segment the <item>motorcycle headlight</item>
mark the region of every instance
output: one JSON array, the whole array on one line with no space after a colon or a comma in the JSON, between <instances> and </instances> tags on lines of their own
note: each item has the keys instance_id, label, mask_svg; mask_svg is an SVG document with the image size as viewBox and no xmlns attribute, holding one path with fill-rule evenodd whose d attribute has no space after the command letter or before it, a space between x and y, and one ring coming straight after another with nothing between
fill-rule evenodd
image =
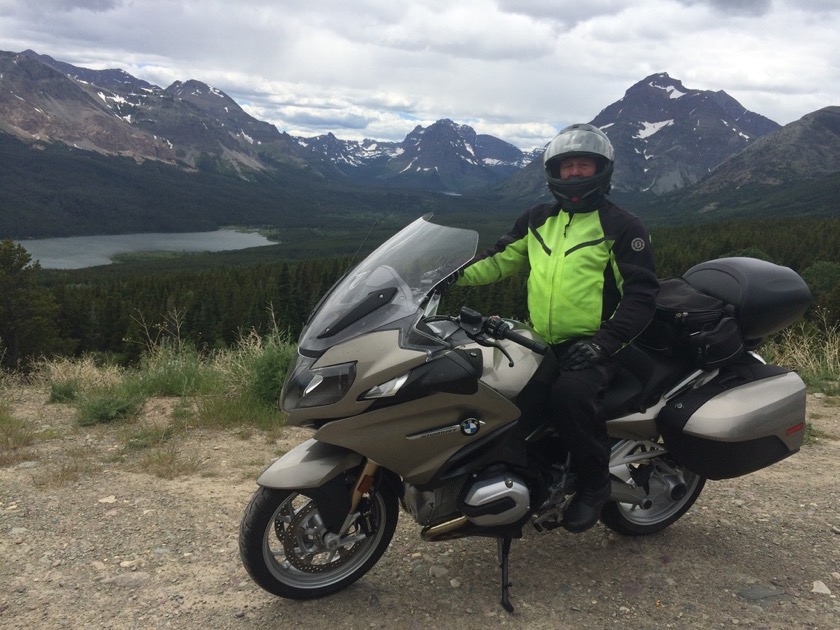
<instances>
[{"instance_id":1,"label":"motorcycle headlight","mask_svg":"<svg viewBox=\"0 0 840 630\"><path fill-rule=\"evenodd\" d=\"M362 397L363 400L392 397L396 395L408 379L408 372L402 375L372 388L365 393Z\"/></svg>"},{"instance_id":2,"label":"motorcycle headlight","mask_svg":"<svg viewBox=\"0 0 840 630\"><path fill-rule=\"evenodd\" d=\"M299 362L284 388L282 399L282 406L285 412L291 411L297 408L307 408L332 404L342 399L351 387L356 375L356 363L341 364L319 368L311 368L313 360L304 360Z\"/></svg>"}]
</instances>

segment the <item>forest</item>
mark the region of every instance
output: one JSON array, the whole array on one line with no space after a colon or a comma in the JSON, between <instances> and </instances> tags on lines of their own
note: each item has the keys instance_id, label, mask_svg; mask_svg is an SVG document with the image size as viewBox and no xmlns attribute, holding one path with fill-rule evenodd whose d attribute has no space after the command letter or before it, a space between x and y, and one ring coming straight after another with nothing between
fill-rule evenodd
<instances>
[{"instance_id":1,"label":"forest","mask_svg":"<svg viewBox=\"0 0 840 630\"><path fill-rule=\"evenodd\" d=\"M291 341L296 339L311 309L330 286L366 253L387 236L380 232L367 240L355 257L351 252L329 257L315 251L311 259L283 260L280 248L152 259L72 271L45 270L32 261L24 247L9 240L0 243L0 355L4 369L25 369L40 358L58 356L90 356L127 365L139 359L149 342L173 334L204 352L233 346L247 333L286 330ZM840 323L840 219L798 218L774 218L731 221L652 229L651 234L660 278L681 274L698 262L724 256L752 256L790 267L800 273L809 285L815 298L811 313L819 309L832 325ZM525 319L525 277L514 277L496 285L466 288L454 287L446 294L441 311L455 313L464 304L486 313Z\"/></svg>"}]
</instances>

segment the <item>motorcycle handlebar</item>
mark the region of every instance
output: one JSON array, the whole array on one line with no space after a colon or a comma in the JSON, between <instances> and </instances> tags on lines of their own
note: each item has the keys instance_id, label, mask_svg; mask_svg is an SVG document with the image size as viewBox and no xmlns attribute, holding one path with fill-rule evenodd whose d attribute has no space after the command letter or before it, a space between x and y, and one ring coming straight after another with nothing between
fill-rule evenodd
<instances>
[{"instance_id":1,"label":"motorcycle handlebar","mask_svg":"<svg viewBox=\"0 0 840 630\"><path fill-rule=\"evenodd\" d=\"M547 345L535 340L529 338L508 328L508 331L504 333L504 338L505 338L526 348L538 354L543 355L547 353L549 349Z\"/></svg>"},{"instance_id":2,"label":"motorcycle handlebar","mask_svg":"<svg viewBox=\"0 0 840 630\"><path fill-rule=\"evenodd\" d=\"M498 316L492 316L487 319L487 329L490 334L497 338L509 340L534 352L543 355L547 353L549 349L547 345L514 331Z\"/></svg>"}]
</instances>

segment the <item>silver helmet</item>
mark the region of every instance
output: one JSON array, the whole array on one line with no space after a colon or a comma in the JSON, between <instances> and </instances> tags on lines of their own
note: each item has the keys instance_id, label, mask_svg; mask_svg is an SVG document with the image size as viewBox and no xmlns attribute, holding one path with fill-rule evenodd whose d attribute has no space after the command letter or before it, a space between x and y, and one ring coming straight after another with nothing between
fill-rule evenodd
<instances>
[{"instance_id":1,"label":"silver helmet","mask_svg":"<svg viewBox=\"0 0 840 630\"><path fill-rule=\"evenodd\" d=\"M580 123L569 126L559 132L549 144L544 153L544 163L546 178L550 191L559 202L584 207L598 200L609 192L614 165L614 148L604 132L589 124ZM560 163L563 159L577 156L587 156L595 158L597 166L595 175L589 177L561 180L559 170Z\"/></svg>"}]
</instances>

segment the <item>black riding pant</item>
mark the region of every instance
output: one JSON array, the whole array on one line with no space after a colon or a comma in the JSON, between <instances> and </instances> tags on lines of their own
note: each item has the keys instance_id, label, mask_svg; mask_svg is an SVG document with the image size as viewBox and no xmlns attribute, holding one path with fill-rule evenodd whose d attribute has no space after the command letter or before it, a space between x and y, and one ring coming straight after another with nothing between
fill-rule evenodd
<instances>
[{"instance_id":1,"label":"black riding pant","mask_svg":"<svg viewBox=\"0 0 840 630\"><path fill-rule=\"evenodd\" d=\"M572 468L578 475L580 483L585 486L600 487L608 480L610 448L601 402L602 395L617 371L618 363L610 357L605 364L576 371L558 371L551 385L549 404L553 423L572 457ZM554 348L555 356L561 357L567 343Z\"/></svg>"}]
</instances>

